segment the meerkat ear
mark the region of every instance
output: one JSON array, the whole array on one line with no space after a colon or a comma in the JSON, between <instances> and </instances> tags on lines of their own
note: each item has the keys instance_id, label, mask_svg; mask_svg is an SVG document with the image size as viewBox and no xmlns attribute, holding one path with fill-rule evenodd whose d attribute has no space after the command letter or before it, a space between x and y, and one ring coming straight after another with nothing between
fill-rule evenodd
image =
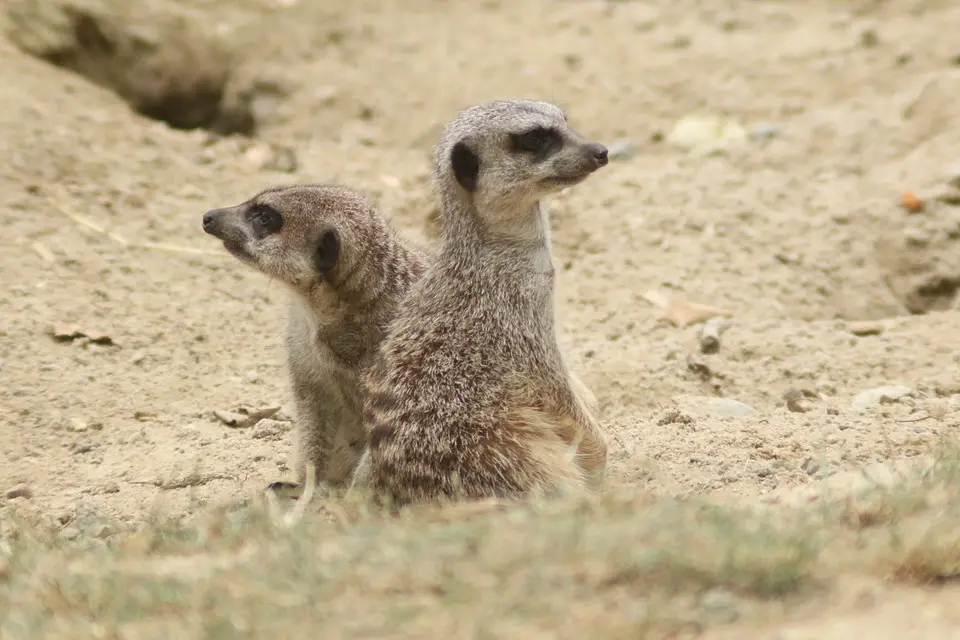
<instances>
[{"instance_id":1,"label":"meerkat ear","mask_svg":"<svg viewBox=\"0 0 960 640\"><path fill-rule=\"evenodd\" d=\"M460 185L469 192L475 191L477 187L477 183L479 172L479 159L470 149L465 142L461 141L456 143L451 151L450 159L455 177Z\"/></svg>"},{"instance_id":2,"label":"meerkat ear","mask_svg":"<svg viewBox=\"0 0 960 640\"><path fill-rule=\"evenodd\" d=\"M335 266L340 254L340 242L338 234L335 230L328 230L322 234L317 243L314 254L314 265L318 272L322 274L328 272Z\"/></svg>"}]
</instances>

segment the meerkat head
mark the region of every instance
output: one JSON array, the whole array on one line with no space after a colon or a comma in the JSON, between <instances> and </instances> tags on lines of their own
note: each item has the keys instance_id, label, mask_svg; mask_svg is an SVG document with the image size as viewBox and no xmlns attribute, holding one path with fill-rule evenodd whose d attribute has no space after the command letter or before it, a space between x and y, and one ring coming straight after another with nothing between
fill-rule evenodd
<instances>
[{"instance_id":1,"label":"meerkat head","mask_svg":"<svg viewBox=\"0 0 960 640\"><path fill-rule=\"evenodd\" d=\"M436 151L437 173L441 187L448 194L470 199L478 212L482 215L495 218L528 210L540 199L580 182L608 162L608 151L604 145L586 139L571 128L563 111L553 104L530 100L502 100L484 103L461 112L455 120L447 125Z\"/></svg>"},{"instance_id":2,"label":"meerkat head","mask_svg":"<svg viewBox=\"0 0 960 640\"><path fill-rule=\"evenodd\" d=\"M221 240L228 251L241 261L307 295L322 286L336 290L345 284L348 278L364 260L364 252L375 251L386 234L372 204L362 195L342 187L319 185L268 188L244 203L231 207L207 211L202 218L203 231Z\"/></svg>"}]
</instances>

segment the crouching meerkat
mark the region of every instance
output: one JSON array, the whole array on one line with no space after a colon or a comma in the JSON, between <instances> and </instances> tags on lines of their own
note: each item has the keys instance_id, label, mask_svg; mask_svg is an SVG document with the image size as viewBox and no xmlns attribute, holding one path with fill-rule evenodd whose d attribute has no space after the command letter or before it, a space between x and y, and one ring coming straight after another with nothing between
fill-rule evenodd
<instances>
[{"instance_id":1,"label":"crouching meerkat","mask_svg":"<svg viewBox=\"0 0 960 640\"><path fill-rule=\"evenodd\" d=\"M237 206L207 211L202 218L203 230L221 240L225 248L239 260L283 284L291 291L286 337L287 365L297 416L297 474L302 488L307 462L314 466L317 480L331 487L343 487L349 480L367 441L361 418L362 402L360 375L375 354L401 298L425 269L425 252L401 239L365 195L343 187L320 184L270 188ZM299 488L295 483L275 482L270 488Z\"/></svg>"},{"instance_id":2,"label":"crouching meerkat","mask_svg":"<svg viewBox=\"0 0 960 640\"><path fill-rule=\"evenodd\" d=\"M554 276L547 219L539 200L579 183L608 162L608 149L572 131L561 108L537 100L492 101L466 110L447 126L436 148L436 180L442 204L443 240L438 255L401 303L379 355L366 373L365 422L369 431L369 445L355 477L358 486L367 486L391 506L458 499L512 498L600 489L606 465L606 444L593 414L593 396L569 371L557 343L554 315Z\"/></svg>"}]
</instances>

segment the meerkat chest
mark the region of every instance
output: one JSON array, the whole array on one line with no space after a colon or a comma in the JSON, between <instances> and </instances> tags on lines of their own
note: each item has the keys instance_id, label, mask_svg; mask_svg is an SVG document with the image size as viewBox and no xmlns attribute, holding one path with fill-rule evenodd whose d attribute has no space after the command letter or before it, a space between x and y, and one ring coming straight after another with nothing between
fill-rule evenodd
<instances>
[{"instance_id":1,"label":"meerkat chest","mask_svg":"<svg viewBox=\"0 0 960 640\"><path fill-rule=\"evenodd\" d=\"M554 277L555 271L552 252L549 245L545 245L533 251L529 257L528 264L528 268L530 272L548 280L551 285Z\"/></svg>"},{"instance_id":2,"label":"meerkat chest","mask_svg":"<svg viewBox=\"0 0 960 640\"><path fill-rule=\"evenodd\" d=\"M287 332L288 361L295 374L307 379L317 385L328 384L355 384L356 374L364 355L362 338L351 331L347 322L341 318L330 318L323 322L295 302L291 308Z\"/></svg>"}]
</instances>

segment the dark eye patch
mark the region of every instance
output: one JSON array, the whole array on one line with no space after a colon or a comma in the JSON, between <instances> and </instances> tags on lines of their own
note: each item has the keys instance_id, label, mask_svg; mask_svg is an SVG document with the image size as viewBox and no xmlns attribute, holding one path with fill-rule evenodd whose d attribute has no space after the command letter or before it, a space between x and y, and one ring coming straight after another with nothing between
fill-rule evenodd
<instances>
[{"instance_id":1,"label":"dark eye patch","mask_svg":"<svg viewBox=\"0 0 960 640\"><path fill-rule=\"evenodd\" d=\"M272 207L265 204L258 204L253 207L251 215L251 222L256 235L259 237L278 232L283 226L283 217Z\"/></svg>"},{"instance_id":2,"label":"dark eye patch","mask_svg":"<svg viewBox=\"0 0 960 640\"><path fill-rule=\"evenodd\" d=\"M523 133L515 134L511 134L511 141L514 151L534 154L538 159L542 159L551 151L558 149L562 146L562 140L558 132L554 129L543 127L536 127Z\"/></svg>"}]
</instances>

